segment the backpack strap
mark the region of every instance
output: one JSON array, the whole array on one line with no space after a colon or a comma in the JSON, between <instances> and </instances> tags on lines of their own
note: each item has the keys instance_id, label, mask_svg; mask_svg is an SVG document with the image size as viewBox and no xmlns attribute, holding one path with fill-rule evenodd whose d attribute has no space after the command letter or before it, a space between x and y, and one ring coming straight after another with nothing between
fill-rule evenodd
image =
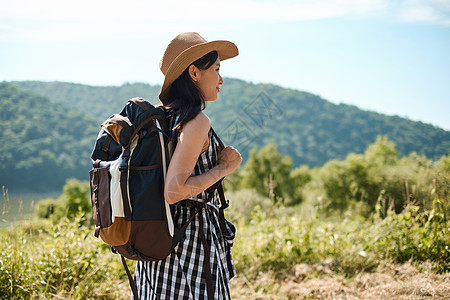
<instances>
[{"instance_id":1,"label":"backpack strap","mask_svg":"<svg viewBox=\"0 0 450 300\"><path fill-rule=\"evenodd\" d=\"M229 202L225 197L223 189L222 182L217 188L221 205L219 209L219 223L223 237L227 240L232 240L236 237L234 233L229 233L226 225L224 213L224 210L229 207Z\"/></svg>"},{"instance_id":2,"label":"backpack strap","mask_svg":"<svg viewBox=\"0 0 450 300\"><path fill-rule=\"evenodd\" d=\"M143 127L147 124L151 122L156 119L161 119L163 116L155 115L148 118L139 125L133 132L130 138L129 144L125 146L122 156L122 161L119 168L120 172L120 187L123 201L124 213L126 221L131 221L131 210L130 203L128 195L128 170L130 169L129 165L129 161L131 153L131 145L134 138ZM156 130L156 125L153 129Z\"/></svg>"},{"instance_id":3,"label":"backpack strap","mask_svg":"<svg viewBox=\"0 0 450 300\"><path fill-rule=\"evenodd\" d=\"M120 175L120 187L122 196L124 212L124 216L126 221L131 221L131 210L130 203L128 195L128 171L129 169L128 162L130 158L130 153L131 151L129 147L126 147L122 155L122 159L121 163L119 167Z\"/></svg>"},{"instance_id":4,"label":"backpack strap","mask_svg":"<svg viewBox=\"0 0 450 300\"><path fill-rule=\"evenodd\" d=\"M224 177L220 179L206 190L209 193L211 193L218 189L218 186L222 184L222 182L225 177ZM219 148L220 151L224 149L225 147L223 142L222 141L215 132L213 128L211 126L211 131L216 140L217 140ZM222 198L220 198L221 202L221 205L223 205L227 202L222 201L224 200L224 196L222 200ZM223 190L222 193L223 195Z\"/></svg>"},{"instance_id":5,"label":"backpack strap","mask_svg":"<svg viewBox=\"0 0 450 300\"><path fill-rule=\"evenodd\" d=\"M106 161L108 159L109 153L109 149L112 139L111 135L107 134L105 140L104 144L102 148L102 161Z\"/></svg>"},{"instance_id":6,"label":"backpack strap","mask_svg":"<svg viewBox=\"0 0 450 300\"><path fill-rule=\"evenodd\" d=\"M207 190L208 193L212 193L216 190L218 191L220 203L221 205L219 209L219 224L221 228L222 234L223 235L225 239L230 240L234 239L234 234L228 234L228 231L226 226L224 214L224 210L229 207L229 202L230 201L226 200L223 188L223 181L225 177L223 177L210 187ZM226 147L222 141L216 133L212 127L211 126L211 130L213 135L219 144L220 150L222 150Z\"/></svg>"},{"instance_id":7,"label":"backpack strap","mask_svg":"<svg viewBox=\"0 0 450 300\"><path fill-rule=\"evenodd\" d=\"M204 258L203 265L206 283L208 299L214 299L214 286L211 269L210 258L210 247L206 239L203 227L203 218L201 215L199 219L200 221L199 231L204 250L204 254L205 256Z\"/></svg>"},{"instance_id":8,"label":"backpack strap","mask_svg":"<svg viewBox=\"0 0 450 300\"><path fill-rule=\"evenodd\" d=\"M140 123L138 127L134 129L134 130L130 137L128 144L124 146L124 148L128 148L130 147L132 143L134 138L144 126L153 121L157 119L163 119L163 117L159 115L153 115L148 118L141 123ZM155 125L154 128L151 130L157 130Z\"/></svg>"},{"instance_id":9,"label":"backpack strap","mask_svg":"<svg viewBox=\"0 0 450 300\"><path fill-rule=\"evenodd\" d=\"M225 148L224 144L217 134L216 133L212 127L211 126L211 130L213 135L219 144L220 150L223 150Z\"/></svg>"},{"instance_id":10,"label":"backpack strap","mask_svg":"<svg viewBox=\"0 0 450 300\"><path fill-rule=\"evenodd\" d=\"M139 106L142 110L146 111L153 107L146 101L145 100L145 99L138 97L136 97L129 100L129 101L134 103Z\"/></svg>"},{"instance_id":11,"label":"backpack strap","mask_svg":"<svg viewBox=\"0 0 450 300\"><path fill-rule=\"evenodd\" d=\"M139 300L137 288L133 278L126 263L124 256L123 256L120 254L123 266L126 272L129 282L131 288L133 293L134 300Z\"/></svg>"}]
</instances>

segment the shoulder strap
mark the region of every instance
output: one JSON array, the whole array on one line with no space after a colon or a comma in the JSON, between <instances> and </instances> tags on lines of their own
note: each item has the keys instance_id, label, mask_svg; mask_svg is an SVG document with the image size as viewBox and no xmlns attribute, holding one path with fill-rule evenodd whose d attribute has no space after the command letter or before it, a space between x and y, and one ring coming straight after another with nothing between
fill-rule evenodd
<instances>
[{"instance_id":1,"label":"shoulder strap","mask_svg":"<svg viewBox=\"0 0 450 300\"><path fill-rule=\"evenodd\" d=\"M129 282L131 288L133 293L133 299L135 300L139 300L139 298L137 288L132 276L127 265L124 257L120 254L123 266L126 272Z\"/></svg>"},{"instance_id":2,"label":"shoulder strap","mask_svg":"<svg viewBox=\"0 0 450 300\"><path fill-rule=\"evenodd\" d=\"M211 126L211 130L213 135L219 144L220 150L223 150L225 148L224 144L217 134L216 133L212 127Z\"/></svg>"},{"instance_id":3,"label":"shoulder strap","mask_svg":"<svg viewBox=\"0 0 450 300\"><path fill-rule=\"evenodd\" d=\"M221 204L221 206L225 208L224 209L229 206L228 205L225 199L225 198L222 185L223 179L226 177L222 177L224 178L219 179L216 183L209 187L206 191L209 193L211 193L215 191L216 190L218 190ZM211 131L213 135L217 141L219 145L220 151L224 149L225 148L224 144L220 138L218 136L212 127L211 126Z\"/></svg>"},{"instance_id":4,"label":"shoulder strap","mask_svg":"<svg viewBox=\"0 0 450 300\"><path fill-rule=\"evenodd\" d=\"M105 139L104 146L103 144L102 151L102 160L105 161L108 159L109 154L109 150L112 139L112 137L108 134Z\"/></svg>"},{"instance_id":5,"label":"shoulder strap","mask_svg":"<svg viewBox=\"0 0 450 300\"><path fill-rule=\"evenodd\" d=\"M129 100L129 101L134 103L139 106L142 110L146 111L150 109L151 107L147 101L145 101L145 99L138 97L136 97Z\"/></svg>"},{"instance_id":6,"label":"shoulder strap","mask_svg":"<svg viewBox=\"0 0 450 300\"><path fill-rule=\"evenodd\" d=\"M226 200L223 188L223 181L225 177L223 177L209 188L208 187L207 192L211 193L215 190L219 191L218 192L220 203L221 205L219 209L219 224L223 235L225 239L230 240L234 239L234 234L229 235L226 225L225 221L224 210L229 207L229 202L230 201ZM212 127L211 126L211 130L213 135L219 144L219 146L222 151L225 147L224 144L220 138L218 136Z\"/></svg>"}]
</instances>

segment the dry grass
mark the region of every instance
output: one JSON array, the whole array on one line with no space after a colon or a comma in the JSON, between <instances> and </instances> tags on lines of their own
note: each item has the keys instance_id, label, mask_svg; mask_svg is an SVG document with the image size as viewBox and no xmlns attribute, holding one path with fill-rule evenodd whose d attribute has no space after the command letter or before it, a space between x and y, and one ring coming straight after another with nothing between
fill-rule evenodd
<instances>
[{"instance_id":1,"label":"dry grass","mask_svg":"<svg viewBox=\"0 0 450 300\"><path fill-rule=\"evenodd\" d=\"M310 265L300 264L295 266L289 274L263 273L252 279L246 277L246 274L238 274L231 282L232 299L239 299L351 299L450 299L450 273L439 274L433 273L431 264L425 263L416 267L409 263L401 265L385 264L379 266L373 273L362 273L352 278L346 278L331 271L329 261L321 264Z\"/></svg>"},{"instance_id":2,"label":"dry grass","mask_svg":"<svg viewBox=\"0 0 450 300\"><path fill-rule=\"evenodd\" d=\"M402 265L385 264L379 266L373 273L362 273L352 278L346 278L331 271L329 261L316 265L298 264L287 274L261 273L255 278L250 278L244 273L238 274L231 282L231 295L233 300L255 300L308 299L333 299L337 300L370 299L397 299L401 300L422 299L450 299L450 273L438 274L431 271L433 265L426 263L414 267L410 262ZM110 281L111 290L109 294L97 293L98 299L118 299L125 300L131 298L131 291L127 280L115 280ZM60 295L53 295L52 299L71 299L65 294ZM48 299L47 297L34 295L33 299Z\"/></svg>"}]
</instances>

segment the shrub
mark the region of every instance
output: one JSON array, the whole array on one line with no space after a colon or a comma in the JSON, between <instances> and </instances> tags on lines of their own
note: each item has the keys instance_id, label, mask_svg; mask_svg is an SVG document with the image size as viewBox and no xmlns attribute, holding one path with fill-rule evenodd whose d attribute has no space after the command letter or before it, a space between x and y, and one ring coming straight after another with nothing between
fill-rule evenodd
<instances>
[{"instance_id":1,"label":"shrub","mask_svg":"<svg viewBox=\"0 0 450 300\"><path fill-rule=\"evenodd\" d=\"M383 233L378 236L374 245L378 254L381 255L380 260L385 255L398 262L402 263L410 260L417 261L425 261L429 260L437 263L440 272L446 271L450 271L450 236L449 231L450 225L450 221L448 217L448 211L444 206L444 201L439 199L435 199L434 204L434 208L430 210L421 211L419 206L409 206L400 214L390 211L385 219L377 221L375 227L377 232Z\"/></svg>"},{"instance_id":2,"label":"shrub","mask_svg":"<svg viewBox=\"0 0 450 300\"><path fill-rule=\"evenodd\" d=\"M88 181L81 181L73 178L67 180L63 188L63 193L55 199L48 198L37 203L35 209L35 213L38 217L45 218L50 218L56 222L57 222L62 218L67 217L71 218L80 212L85 213L88 217L85 222L91 223L91 219L89 215L92 209L90 199L90 187Z\"/></svg>"},{"instance_id":3,"label":"shrub","mask_svg":"<svg viewBox=\"0 0 450 300\"><path fill-rule=\"evenodd\" d=\"M57 203L56 199L51 198L47 198L47 199L40 200L36 205L34 209L36 216L40 218L46 218L46 219L50 218L50 216L54 214L57 204Z\"/></svg>"},{"instance_id":4,"label":"shrub","mask_svg":"<svg viewBox=\"0 0 450 300\"><path fill-rule=\"evenodd\" d=\"M341 161L334 160L327 163L319 169L318 178L312 179L321 182L320 188L325 196L323 211L343 211L357 203L365 204L366 210L360 204L359 206L366 217L376 210L384 217L391 207L399 214L408 204L418 205L423 209L430 209L432 203L436 193L448 190L448 177L445 173L445 156L440 162L434 163L424 156L413 153L400 159L397 156L394 143L390 141L385 137L378 137L375 143L367 147L365 154L349 154L345 160ZM448 199L448 191L438 196L442 199Z\"/></svg>"}]
</instances>

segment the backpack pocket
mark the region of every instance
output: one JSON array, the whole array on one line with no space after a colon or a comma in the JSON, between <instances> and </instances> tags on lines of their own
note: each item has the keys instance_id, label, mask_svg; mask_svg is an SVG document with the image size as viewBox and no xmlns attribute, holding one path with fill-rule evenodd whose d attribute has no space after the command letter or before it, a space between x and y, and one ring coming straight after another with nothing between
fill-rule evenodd
<instances>
[{"instance_id":1,"label":"backpack pocket","mask_svg":"<svg viewBox=\"0 0 450 300\"><path fill-rule=\"evenodd\" d=\"M136 221L159 220L165 220L164 211L164 195L162 183L164 182L162 178L161 170L161 166L157 164L157 165L137 167L133 166L130 167L129 180L129 186L130 200L132 208L132 219Z\"/></svg>"},{"instance_id":2,"label":"backpack pocket","mask_svg":"<svg viewBox=\"0 0 450 300\"><path fill-rule=\"evenodd\" d=\"M103 228L108 227L112 225L111 210L110 188L110 184L111 176L107 168L95 168L90 171L90 185L91 191L92 211L94 222L96 227Z\"/></svg>"}]
</instances>

